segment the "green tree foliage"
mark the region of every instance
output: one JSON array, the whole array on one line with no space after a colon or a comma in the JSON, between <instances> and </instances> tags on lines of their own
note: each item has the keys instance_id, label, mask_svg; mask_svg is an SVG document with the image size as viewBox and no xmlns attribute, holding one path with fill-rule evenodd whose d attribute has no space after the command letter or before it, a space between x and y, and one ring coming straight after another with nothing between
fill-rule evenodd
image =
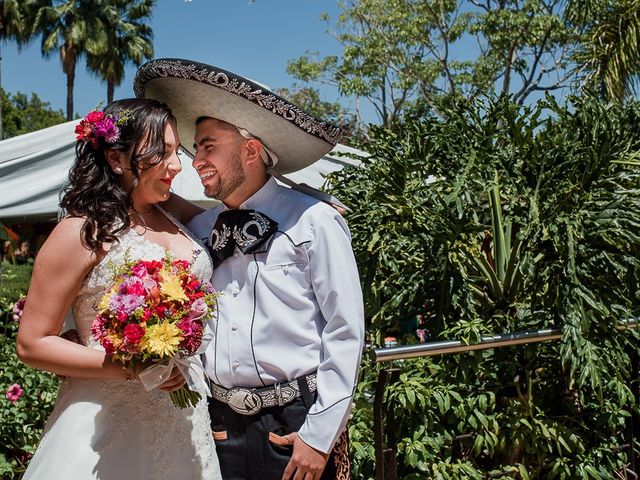
<instances>
[{"instance_id":1,"label":"green tree foliage","mask_svg":"<svg viewBox=\"0 0 640 480\"><path fill-rule=\"evenodd\" d=\"M115 87L120 85L124 79L126 64L130 62L137 66L153 57L152 30L149 25L144 23L151 15L156 0L106 0L101 8L101 15L104 19L110 47L107 51L97 55L87 54L87 64L89 69L107 82L107 103L113 101Z\"/></svg>"},{"instance_id":2,"label":"green tree foliage","mask_svg":"<svg viewBox=\"0 0 640 480\"><path fill-rule=\"evenodd\" d=\"M64 122L65 118L62 110L55 110L51 108L49 102L45 102L40 99L37 94L32 93L30 97L20 92L11 95L7 95L1 91L2 109L5 116L5 120L4 139L38 130Z\"/></svg>"},{"instance_id":3,"label":"green tree foliage","mask_svg":"<svg viewBox=\"0 0 640 480\"><path fill-rule=\"evenodd\" d=\"M416 110L422 112L434 108L434 100L445 95L477 96L492 93L511 93L521 102L536 90L552 90L565 83L562 79L553 81L548 74L563 68L568 57L563 49L572 37L572 31L562 19L561 3L556 0L509 0L497 2L490 0L459 1L453 0L350 0L342 4L342 12L336 21L336 37L343 46L343 57L320 57L310 52L289 64L288 72L304 81L318 80L336 84L344 95L368 99L374 105L382 125L393 128L403 114Z\"/></svg>"},{"instance_id":4,"label":"green tree foliage","mask_svg":"<svg viewBox=\"0 0 640 480\"><path fill-rule=\"evenodd\" d=\"M342 12L335 21L335 35L343 50L342 56L323 57L317 52L310 52L289 62L288 72L304 82L319 81L337 86L342 95L372 102L381 125L395 129L401 124L402 117L408 114L420 116L433 111L443 96L469 97L511 95L515 103L524 104L535 92L551 92L561 89L597 85L605 98L618 99L630 89L640 61L638 34L640 30L639 0L568 0L347 0L342 5Z\"/></svg>"},{"instance_id":5,"label":"green tree foliage","mask_svg":"<svg viewBox=\"0 0 640 480\"><path fill-rule=\"evenodd\" d=\"M617 330L620 321L637 316L640 310L640 171L636 162L640 147L640 104L606 104L590 95L564 108L549 98L529 108L505 99L493 102L455 100L437 106L443 116L430 115L421 121L407 121L398 132L375 126L368 149L372 156L362 166L332 174L333 192L354 210L347 216L361 273L371 340L381 346L383 337L397 329L399 320L422 312L433 339L455 339L473 343L486 335L544 328L562 328L562 341L399 362L400 380L389 387L386 395L399 436L400 478L472 478L599 479L622 478L632 449L640 450L627 434L632 416L637 416L638 333L633 329ZM373 476L371 398L378 367L365 362L351 432L357 479Z\"/></svg>"}]
</instances>

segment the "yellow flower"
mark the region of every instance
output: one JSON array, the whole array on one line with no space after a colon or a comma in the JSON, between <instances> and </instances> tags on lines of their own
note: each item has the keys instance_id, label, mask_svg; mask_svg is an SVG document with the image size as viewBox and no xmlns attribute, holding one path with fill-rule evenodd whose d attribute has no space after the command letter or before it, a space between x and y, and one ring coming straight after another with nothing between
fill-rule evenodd
<instances>
[{"instance_id":1,"label":"yellow flower","mask_svg":"<svg viewBox=\"0 0 640 480\"><path fill-rule=\"evenodd\" d=\"M148 326L144 336L141 342L142 349L161 358L174 356L178 351L178 347L182 339L181 330L175 324L171 324L166 320L159 324Z\"/></svg>"},{"instance_id":2,"label":"yellow flower","mask_svg":"<svg viewBox=\"0 0 640 480\"><path fill-rule=\"evenodd\" d=\"M113 295L117 290L117 289L114 285L108 293L104 294L100 301L98 305L97 310L99 313L103 313L109 309L110 303L111 298Z\"/></svg>"},{"instance_id":3,"label":"yellow flower","mask_svg":"<svg viewBox=\"0 0 640 480\"><path fill-rule=\"evenodd\" d=\"M173 275L165 270L163 270L159 273L162 279L160 292L167 296L167 300L174 301L182 302L189 300L184 291L179 277Z\"/></svg>"}]
</instances>

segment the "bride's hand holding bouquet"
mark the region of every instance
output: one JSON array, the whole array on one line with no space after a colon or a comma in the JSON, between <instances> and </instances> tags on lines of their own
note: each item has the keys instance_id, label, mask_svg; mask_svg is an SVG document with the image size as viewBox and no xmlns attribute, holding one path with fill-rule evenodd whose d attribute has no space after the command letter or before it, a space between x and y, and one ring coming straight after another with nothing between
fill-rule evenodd
<instances>
[{"instance_id":1,"label":"bride's hand holding bouquet","mask_svg":"<svg viewBox=\"0 0 640 480\"><path fill-rule=\"evenodd\" d=\"M204 350L210 340L205 333L206 322L214 315L217 293L210 283L201 281L190 272L190 263L184 260L173 260L168 253L162 261L127 261L119 267L113 269L114 277L112 286L102 298L97 307L98 314L92 325L92 334L112 360L121 362L137 371L143 366L150 365L137 374L147 390L161 386L170 376L175 366L179 369L186 381L186 385L170 394L173 403L181 407L194 406L201 397L209 393L199 356Z\"/></svg>"}]
</instances>

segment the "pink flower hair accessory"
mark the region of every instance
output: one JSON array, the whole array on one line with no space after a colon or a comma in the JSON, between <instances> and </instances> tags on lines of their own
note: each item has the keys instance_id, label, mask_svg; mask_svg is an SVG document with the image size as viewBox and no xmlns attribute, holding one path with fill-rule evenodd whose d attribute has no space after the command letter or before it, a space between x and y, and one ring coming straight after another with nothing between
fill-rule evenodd
<instances>
[{"instance_id":1,"label":"pink flower hair accessory","mask_svg":"<svg viewBox=\"0 0 640 480\"><path fill-rule=\"evenodd\" d=\"M120 127L130 119L131 115L129 110L121 110L117 115L107 114L97 109L88 113L75 128L76 140L81 141L89 142L94 149L98 149L100 138L103 138L106 143L116 143L120 137Z\"/></svg>"}]
</instances>

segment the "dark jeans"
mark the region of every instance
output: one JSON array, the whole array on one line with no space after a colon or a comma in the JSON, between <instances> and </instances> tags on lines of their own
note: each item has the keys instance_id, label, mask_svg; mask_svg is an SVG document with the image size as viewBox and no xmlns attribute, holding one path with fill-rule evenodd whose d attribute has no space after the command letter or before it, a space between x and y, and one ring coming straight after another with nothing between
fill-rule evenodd
<instances>
[{"instance_id":1,"label":"dark jeans","mask_svg":"<svg viewBox=\"0 0 640 480\"><path fill-rule=\"evenodd\" d=\"M292 446L283 446L275 445L268 440L270 432L281 436L298 431L304 422L308 409L301 397L286 406L265 408L255 415L249 416L238 414L225 404L210 398L209 404L212 426L216 439L216 448L224 480L254 479L259 480L280 480L292 454ZM331 456L320 479L327 480L336 478L336 466Z\"/></svg>"}]
</instances>

